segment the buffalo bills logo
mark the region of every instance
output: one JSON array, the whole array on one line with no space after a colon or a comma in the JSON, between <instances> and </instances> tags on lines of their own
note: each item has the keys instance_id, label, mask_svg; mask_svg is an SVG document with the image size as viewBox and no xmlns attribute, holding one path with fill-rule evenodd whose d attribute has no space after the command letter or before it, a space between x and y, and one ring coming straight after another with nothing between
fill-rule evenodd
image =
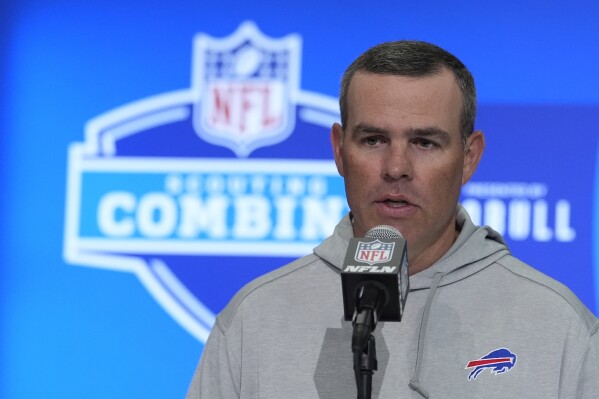
<instances>
[{"instance_id":1,"label":"buffalo bills logo","mask_svg":"<svg viewBox=\"0 0 599 399\"><path fill-rule=\"evenodd\" d=\"M493 374L499 374L507 372L515 366L516 362L516 355L506 348L503 348L492 351L479 359L470 361L466 366L466 369L474 368L468 376L468 380L475 380L481 372L488 368Z\"/></svg>"}]
</instances>

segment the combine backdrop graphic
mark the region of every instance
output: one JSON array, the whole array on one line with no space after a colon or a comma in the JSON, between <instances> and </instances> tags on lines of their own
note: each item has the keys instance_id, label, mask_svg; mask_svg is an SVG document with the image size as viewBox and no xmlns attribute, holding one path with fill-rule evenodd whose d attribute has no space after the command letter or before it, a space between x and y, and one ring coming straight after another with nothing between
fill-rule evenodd
<instances>
[{"instance_id":1,"label":"combine backdrop graphic","mask_svg":"<svg viewBox=\"0 0 599 399\"><path fill-rule=\"evenodd\" d=\"M342 182L329 155L328 135L331 124L337 120L337 102L333 98L300 90L300 38L295 34L277 40L264 36L253 23L247 22L228 38L216 39L200 33L195 39L192 87L142 100L108 112L90 121L86 128L84 143L74 143L70 148L65 256L70 263L133 272L156 299L179 323L198 339L204 342L214 321L214 315L244 282L293 258L306 254L331 232L337 222L347 211ZM212 287L217 285L223 287L218 298Z\"/></svg>"},{"instance_id":2,"label":"combine backdrop graphic","mask_svg":"<svg viewBox=\"0 0 599 399\"><path fill-rule=\"evenodd\" d=\"M194 40L191 87L150 97L109 111L91 120L86 126L84 142L73 143L69 150L64 256L70 264L133 272L156 300L181 326L204 343L216 316L235 292L250 280L311 251L348 211L342 180L335 168L329 141L330 126L339 119L337 99L301 89L301 37L294 33L281 38L266 37L253 22L245 22L229 37L215 38L201 32ZM591 229L587 222L594 209L591 188L581 188L574 179L564 179L560 161L576 143L559 141L562 133L570 128L569 120L576 120L580 128L594 130L596 115L591 108L501 106L481 105L477 124L485 129L492 148L503 131L524 138L546 153L561 146L564 152L541 168L520 168L532 152L525 145L510 146L511 163L496 158L502 151L488 151L472 182L465 186L461 200L476 223L490 225L504 235L514 254L568 285L575 279L565 268L568 253L577 252L583 262L593 263ZM593 165L581 165L578 177L593 181ZM591 286L577 292L586 303L594 295Z\"/></svg>"}]
</instances>

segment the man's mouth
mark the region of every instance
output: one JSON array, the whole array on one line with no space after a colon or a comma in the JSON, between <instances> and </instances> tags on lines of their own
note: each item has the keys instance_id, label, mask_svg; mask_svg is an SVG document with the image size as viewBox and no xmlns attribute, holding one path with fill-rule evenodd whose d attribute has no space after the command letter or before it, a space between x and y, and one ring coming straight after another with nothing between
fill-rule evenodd
<instances>
[{"instance_id":1,"label":"man's mouth","mask_svg":"<svg viewBox=\"0 0 599 399\"><path fill-rule=\"evenodd\" d=\"M389 199L382 201L382 202L389 206L393 207L397 207L409 205L409 204L407 201L403 200L396 200Z\"/></svg>"}]
</instances>

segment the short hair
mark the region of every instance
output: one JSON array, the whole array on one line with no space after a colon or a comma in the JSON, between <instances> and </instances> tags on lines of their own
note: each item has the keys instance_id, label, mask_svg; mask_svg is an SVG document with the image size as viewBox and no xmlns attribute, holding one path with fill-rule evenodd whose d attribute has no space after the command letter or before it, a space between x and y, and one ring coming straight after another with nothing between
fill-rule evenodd
<instances>
[{"instance_id":1,"label":"short hair","mask_svg":"<svg viewBox=\"0 0 599 399\"><path fill-rule=\"evenodd\" d=\"M347 99L350 83L356 72L363 72L379 74L419 77L431 76L441 72L445 68L452 72L461 91L463 99L462 110L460 118L462 137L464 141L474 130L474 123L476 115L476 92L474 80L470 72L459 59L447 51L433 44L420 41L403 40L383 43L369 49L357 58L347 69L342 78L339 101L342 125L345 129L348 117Z\"/></svg>"}]
</instances>

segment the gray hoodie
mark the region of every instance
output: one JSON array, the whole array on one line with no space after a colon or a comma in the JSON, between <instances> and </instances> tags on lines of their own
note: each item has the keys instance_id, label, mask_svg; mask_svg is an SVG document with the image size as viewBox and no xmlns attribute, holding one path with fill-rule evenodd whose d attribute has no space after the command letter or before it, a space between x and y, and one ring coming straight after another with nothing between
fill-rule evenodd
<instances>
[{"instance_id":1,"label":"gray hoodie","mask_svg":"<svg viewBox=\"0 0 599 399\"><path fill-rule=\"evenodd\" d=\"M403 319L400 323L379 323L374 333L377 345L378 367L373 379L373 398L576 398L599 399L599 322L567 288L513 257L499 234L487 227L474 227L465 209L458 207L459 237L443 258L427 269L410 277L410 290ZM351 347L352 322L344 322L340 275L340 270L349 241L353 234L349 217L345 217L328 238L309 255L253 281L241 290L218 317L187 395L188 399L251 398L297 398L356 398Z\"/></svg>"}]
</instances>

